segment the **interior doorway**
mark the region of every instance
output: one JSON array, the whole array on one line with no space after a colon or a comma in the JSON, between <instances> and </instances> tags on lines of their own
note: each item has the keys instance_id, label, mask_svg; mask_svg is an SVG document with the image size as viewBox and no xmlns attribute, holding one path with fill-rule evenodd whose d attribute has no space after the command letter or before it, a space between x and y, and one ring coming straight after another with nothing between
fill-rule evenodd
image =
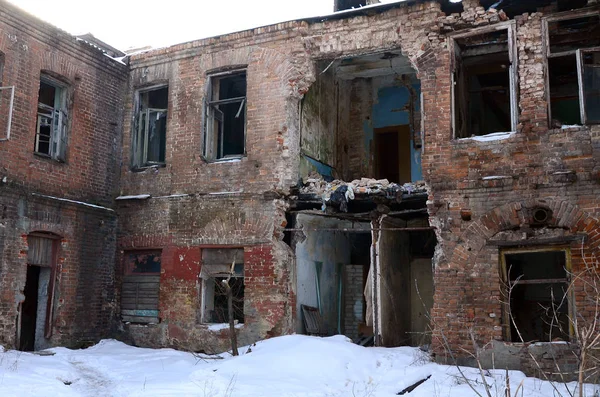
<instances>
[{"instance_id":1,"label":"interior doorway","mask_svg":"<svg viewBox=\"0 0 600 397\"><path fill-rule=\"evenodd\" d=\"M411 137L409 124L394 126L375 129L375 175L377 179L384 179L401 184L411 181Z\"/></svg>"}]
</instances>

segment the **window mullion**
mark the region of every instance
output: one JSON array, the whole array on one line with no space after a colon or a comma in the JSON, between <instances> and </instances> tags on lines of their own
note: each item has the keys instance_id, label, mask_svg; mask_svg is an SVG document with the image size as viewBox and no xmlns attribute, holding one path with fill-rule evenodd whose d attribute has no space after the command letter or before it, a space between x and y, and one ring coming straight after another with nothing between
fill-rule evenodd
<instances>
[{"instance_id":1,"label":"window mullion","mask_svg":"<svg viewBox=\"0 0 600 397\"><path fill-rule=\"evenodd\" d=\"M578 86L581 120L582 125L585 125L587 121L585 106L584 84L583 79L583 63L582 50L578 49L576 53Z\"/></svg>"}]
</instances>

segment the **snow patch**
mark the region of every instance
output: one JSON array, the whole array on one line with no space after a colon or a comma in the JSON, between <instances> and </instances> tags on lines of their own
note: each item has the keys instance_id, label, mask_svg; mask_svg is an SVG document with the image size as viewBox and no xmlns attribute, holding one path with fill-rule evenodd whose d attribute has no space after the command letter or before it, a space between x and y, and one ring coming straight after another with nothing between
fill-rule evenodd
<instances>
[{"instance_id":1,"label":"snow patch","mask_svg":"<svg viewBox=\"0 0 600 397\"><path fill-rule=\"evenodd\" d=\"M36 193L32 193L32 196L42 197L45 198L59 201L72 203L98 209L101 209L109 211L114 212L114 210L110 208L93 204L74 200L46 195Z\"/></svg>"},{"instance_id":2,"label":"snow patch","mask_svg":"<svg viewBox=\"0 0 600 397\"><path fill-rule=\"evenodd\" d=\"M459 141L471 140L479 142L486 142L497 141L507 139L514 135L516 133L514 132L495 132L497 133L492 133L485 135L479 136L475 136L464 138L460 138Z\"/></svg>"},{"instance_id":3,"label":"snow patch","mask_svg":"<svg viewBox=\"0 0 600 397\"><path fill-rule=\"evenodd\" d=\"M506 179L510 179L513 177L509 176L486 176L488 177L483 177L482 180L491 180Z\"/></svg>"},{"instance_id":4,"label":"snow patch","mask_svg":"<svg viewBox=\"0 0 600 397\"><path fill-rule=\"evenodd\" d=\"M225 329L229 329L229 323L212 323L214 324L209 324L208 329L210 331L220 331ZM244 324L239 324L239 323L234 326L237 329L242 329Z\"/></svg>"},{"instance_id":5,"label":"snow patch","mask_svg":"<svg viewBox=\"0 0 600 397\"><path fill-rule=\"evenodd\" d=\"M561 128L562 129L579 128L583 127L580 125L562 125Z\"/></svg>"},{"instance_id":6,"label":"snow patch","mask_svg":"<svg viewBox=\"0 0 600 397\"><path fill-rule=\"evenodd\" d=\"M137 195L125 195L116 197L115 200L133 200L137 199L142 200L150 198L152 196L149 194L141 194Z\"/></svg>"}]
</instances>

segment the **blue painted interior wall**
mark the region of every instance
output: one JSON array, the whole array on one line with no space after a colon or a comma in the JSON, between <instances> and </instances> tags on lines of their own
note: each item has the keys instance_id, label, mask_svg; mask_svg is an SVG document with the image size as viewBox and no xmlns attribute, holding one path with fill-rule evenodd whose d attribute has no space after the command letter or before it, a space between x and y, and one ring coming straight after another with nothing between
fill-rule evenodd
<instances>
[{"instance_id":1,"label":"blue painted interior wall","mask_svg":"<svg viewBox=\"0 0 600 397\"><path fill-rule=\"evenodd\" d=\"M363 127L365 133L364 138L365 149L368 151L371 145L374 135L374 129L399 125L408 125L410 122L408 110L402 110L408 103L411 98L408 88L404 86L391 86L378 89L377 99L372 108L371 120L365 120ZM421 153L421 149L415 149L411 138L411 181L422 180ZM420 83L411 85L418 98L420 97ZM415 104L415 111L420 112L420 102L418 99ZM420 128L420 126L415 126L415 128Z\"/></svg>"}]
</instances>

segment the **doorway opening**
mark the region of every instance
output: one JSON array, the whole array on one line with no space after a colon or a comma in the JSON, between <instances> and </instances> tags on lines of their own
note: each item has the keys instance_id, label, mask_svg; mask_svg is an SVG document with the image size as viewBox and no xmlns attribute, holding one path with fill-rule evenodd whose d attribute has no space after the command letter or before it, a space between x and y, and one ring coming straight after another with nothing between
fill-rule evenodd
<instances>
[{"instance_id":1,"label":"doorway opening","mask_svg":"<svg viewBox=\"0 0 600 397\"><path fill-rule=\"evenodd\" d=\"M54 285L58 240L56 236L43 234L29 234L28 239L28 254L25 286L23 291L24 301L20 303L17 338L17 347L23 351L41 350L50 346L50 339L52 332L52 321L54 294Z\"/></svg>"}]
</instances>

